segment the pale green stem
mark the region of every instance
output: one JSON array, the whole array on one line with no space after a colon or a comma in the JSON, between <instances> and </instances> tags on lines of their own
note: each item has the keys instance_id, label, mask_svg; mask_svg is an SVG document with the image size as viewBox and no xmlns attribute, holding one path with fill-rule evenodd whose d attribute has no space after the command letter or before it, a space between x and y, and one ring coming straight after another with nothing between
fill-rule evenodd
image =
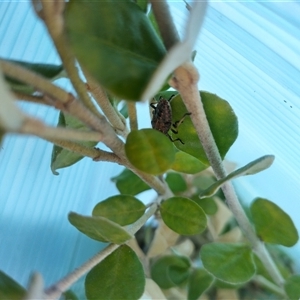
<instances>
[{"instance_id":1,"label":"pale green stem","mask_svg":"<svg viewBox=\"0 0 300 300\"><path fill-rule=\"evenodd\" d=\"M83 276L95 266L105 259L109 255L121 245L111 244L109 246L102 250L92 258L85 263L81 266L55 284L46 289L45 293L47 297L46 299L56 299L60 297L62 293L66 291L79 279ZM134 223L127 227L127 231L131 234L134 235L146 222L155 212L157 208L157 204L153 204L145 213L141 218Z\"/></svg>"},{"instance_id":2,"label":"pale green stem","mask_svg":"<svg viewBox=\"0 0 300 300\"><path fill-rule=\"evenodd\" d=\"M282 292L282 289L277 286L273 283L268 280L264 277L260 275L256 275L253 280L253 281L257 283L261 286L277 294L283 298L281 299L286 299L286 297L285 293Z\"/></svg>"}]
</instances>

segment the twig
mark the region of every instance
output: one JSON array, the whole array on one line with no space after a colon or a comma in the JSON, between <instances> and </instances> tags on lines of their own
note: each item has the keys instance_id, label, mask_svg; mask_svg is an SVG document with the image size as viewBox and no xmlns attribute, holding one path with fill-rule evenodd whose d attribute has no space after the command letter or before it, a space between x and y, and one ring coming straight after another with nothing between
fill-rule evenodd
<instances>
[{"instance_id":1,"label":"twig","mask_svg":"<svg viewBox=\"0 0 300 300\"><path fill-rule=\"evenodd\" d=\"M219 179L226 177L226 172L224 167L217 147L209 126L205 113L197 86L197 82L199 77L197 71L191 63L187 63L175 71L175 75L170 84L179 91L188 111L193 111L191 118L211 166L218 180ZM276 266L273 262L261 241L257 237L239 201L238 200L231 182L226 182L222 187L228 206L233 213L241 229L252 245L253 248L264 264L266 268L276 283L280 286L282 286L284 281Z\"/></svg>"},{"instance_id":2,"label":"twig","mask_svg":"<svg viewBox=\"0 0 300 300\"><path fill-rule=\"evenodd\" d=\"M50 127L46 125L41 121L30 117L26 117L21 127L17 130L15 132L19 133L35 135L45 139L59 139L71 141L97 141L97 142L101 140L103 135L101 133L93 131L84 131L76 130L60 127Z\"/></svg>"},{"instance_id":3,"label":"twig","mask_svg":"<svg viewBox=\"0 0 300 300\"><path fill-rule=\"evenodd\" d=\"M101 251L88 261L61 280L55 284L51 286L45 290L45 294L47 295L47 299L55 299L59 298L61 294L70 288L72 284L73 284L86 273L91 270L91 269L102 261L121 245L111 244L108 247ZM127 227L128 232L133 235L138 231L155 212L157 208L157 204L153 204L139 220Z\"/></svg>"},{"instance_id":4,"label":"twig","mask_svg":"<svg viewBox=\"0 0 300 300\"><path fill-rule=\"evenodd\" d=\"M59 99L61 102L66 103L70 100L70 94L64 90L53 84L45 78L25 68L11 62L0 59L0 66L2 69L4 74L8 76L21 81L29 85L34 87L38 90L50 95L55 99Z\"/></svg>"},{"instance_id":5,"label":"twig","mask_svg":"<svg viewBox=\"0 0 300 300\"><path fill-rule=\"evenodd\" d=\"M164 44L167 50L168 50L173 46L180 41L180 39L177 31L172 20L172 19L167 2L164 0L150 0L152 7L153 12L160 31Z\"/></svg>"},{"instance_id":6,"label":"twig","mask_svg":"<svg viewBox=\"0 0 300 300\"><path fill-rule=\"evenodd\" d=\"M43 95L36 96L34 95L24 94L20 92L13 91L13 94L17 100L30 102L33 103L45 105L50 106L50 103L45 100Z\"/></svg>"},{"instance_id":7,"label":"twig","mask_svg":"<svg viewBox=\"0 0 300 300\"><path fill-rule=\"evenodd\" d=\"M91 111L96 115L101 117L101 115L91 100L91 99L87 92L86 87L84 83L81 79L79 75L79 71L76 65L76 60L74 55L67 42L66 38L64 34L64 22L63 15L64 1L59 0L55 1L41 0L42 6L42 10L39 12L37 12L38 16L44 21L50 35L56 47L69 78L79 97L87 108Z\"/></svg>"},{"instance_id":8,"label":"twig","mask_svg":"<svg viewBox=\"0 0 300 300\"><path fill-rule=\"evenodd\" d=\"M127 127L126 126L126 122L120 118L120 116L116 111L110 102L105 91L104 90L98 83L89 73L84 70L84 73L87 80L88 89L92 94L95 100L100 107L104 114L107 118L116 131L116 132L125 138L126 138L129 132Z\"/></svg>"},{"instance_id":9,"label":"twig","mask_svg":"<svg viewBox=\"0 0 300 300\"><path fill-rule=\"evenodd\" d=\"M77 100L72 94L68 93L64 90L48 81L48 80L40 76L33 72L15 64L6 61L0 60L0 66L2 67L4 74L19 80L33 86L38 90L45 93L45 99L55 107L63 111L75 116L90 127L103 134L103 142L114 151L117 155L126 160L123 143L116 135L104 116L98 117L98 118Z\"/></svg>"},{"instance_id":10,"label":"twig","mask_svg":"<svg viewBox=\"0 0 300 300\"><path fill-rule=\"evenodd\" d=\"M105 151L94 147L88 147L81 144L75 142L56 139L49 139L47 138L46 140L54 144L72 152L74 152L93 159L95 161L103 161L114 162L120 164L122 164L120 158L114 154L115 153Z\"/></svg>"},{"instance_id":11,"label":"twig","mask_svg":"<svg viewBox=\"0 0 300 300\"><path fill-rule=\"evenodd\" d=\"M126 103L128 110L129 121L130 125L130 129L132 130L136 130L138 129L137 114L136 107L136 103L132 101L127 101Z\"/></svg>"}]
</instances>

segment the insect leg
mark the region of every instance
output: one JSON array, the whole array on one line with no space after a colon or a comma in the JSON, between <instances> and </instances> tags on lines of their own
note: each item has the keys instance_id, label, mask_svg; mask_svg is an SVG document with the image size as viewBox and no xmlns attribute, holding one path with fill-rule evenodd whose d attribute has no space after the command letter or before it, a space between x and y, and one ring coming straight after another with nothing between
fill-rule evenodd
<instances>
[{"instance_id":1,"label":"insect leg","mask_svg":"<svg viewBox=\"0 0 300 300\"><path fill-rule=\"evenodd\" d=\"M176 129L180 126L181 122L182 124L186 116L193 114L189 112L188 112L184 114L182 118L178 121L176 121L173 125L174 128Z\"/></svg>"},{"instance_id":2,"label":"insect leg","mask_svg":"<svg viewBox=\"0 0 300 300\"><path fill-rule=\"evenodd\" d=\"M167 135L172 142L179 141L180 141L181 144L185 144L184 143L180 138L172 139L172 138L167 132Z\"/></svg>"}]
</instances>

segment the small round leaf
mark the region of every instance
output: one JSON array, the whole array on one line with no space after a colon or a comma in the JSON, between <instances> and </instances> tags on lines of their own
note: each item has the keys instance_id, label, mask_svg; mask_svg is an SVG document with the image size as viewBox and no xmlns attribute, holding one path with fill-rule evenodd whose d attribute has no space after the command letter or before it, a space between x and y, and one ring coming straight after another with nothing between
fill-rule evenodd
<instances>
[{"instance_id":1,"label":"small round leaf","mask_svg":"<svg viewBox=\"0 0 300 300\"><path fill-rule=\"evenodd\" d=\"M111 178L112 181L115 182L118 189L121 194L133 195L133 196L138 194L146 190L149 190L150 188L143 180L134 173L128 169L124 169L120 174L115 177Z\"/></svg>"},{"instance_id":2,"label":"small round leaf","mask_svg":"<svg viewBox=\"0 0 300 300\"><path fill-rule=\"evenodd\" d=\"M74 226L80 231L91 238L103 242L109 242L119 244L121 244L133 237L124 229L119 225L105 218L101 217L94 217L84 216L71 212L68 216L70 223Z\"/></svg>"},{"instance_id":3,"label":"small round leaf","mask_svg":"<svg viewBox=\"0 0 300 300\"><path fill-rule=\"evenodd\" d=\"M173 162L175 158L175 154L174 147L170 140L164 135L160 132L156 130L152 129L144 129L140 130L134 130L128 135L125 146L126 155L130 162L138 169L144 172L155 175L161 174L170 169Z\"/></svg>"},{"instance_id":4,"label":"small round leaf","mask_svg":"<svg viewBox=\"0 0 300 300\"><path fill-rule=\"evenodd\" d=\"M190 262L186 257L174 255L168 255L160 258L152 265L151 270L151 276L154 281L163 289L167 289L180 284L182 282L188 277L188 271L190 267Z\"/></svg>"},{"instance_id":5,"label":"small round leaf","mask_svg":"<svg viewBox=\"0 0 300 300\"><path fill-rule=\"evenodd\" d=\"M289 299L300 299L300 275L296 275L289 277L286 281L284 287L286 292L289 297Z\"/></svg>"},{"instance_id":6,"label":"small round leaf","mask_svg":"<svg viewBox=\"0 0 300 300\"><path fill-rule=\"evenodd\" d=\"M187 185L181 174L175 173L168 173L165 179L165 180L173 193L178 193L183 192L187 189Z\"/></svg>"},{"instance_id":7,"label":"small round leaf","mask_svg":"<svg viewBox=\"0 0 300 300\"><path fill-rule=\"evenodd\" d=\"M26 294L26 290L18 283L9 276L0 270L0 299L7 299L16 300L23 299Z\"/></svg>"},{"instance_id":8,"label":"small round leaf","mask_svg":"<svg viewBox=\"0 0 300 300\"><path fill-rule=\"evenodd\" d=\"M206 169L207 165L204 164L199 160L193 156L187 153L182 151L178 151L175 155L175 160L172 165L172 170L183 173L190 174L195 174L200 172Z\"/></svg>"},{"instance_id":9,"label":"small round leaf","mask_svg":"<svg viewBox=\"0 0 300 300\"><path fill-rule=\"evenodd\" d=\"M252 204L250 208L257 235L264 241L267 243L273 243L282 245L287 247L291 247L298 241L299 237L297 230L293 222L288 214L284 212L281 208L274 203L266 199L260 198L256 198Z\"/></svg>"},{"instance_id":10,"label":"small round leaf","mask_svg":"<svg viewBox=\"0 0 300 300\"><path fill-rule=\"evenodd\" d=\"M163 201L160 207L161 216L166 225L174 231L180 234L185 235L193 235L201 233L206 227L207 220L204 212L201 207L191 200L187 198L181 197L172 197L165 201Z\"/></svg>"},{"instance_id":11,"label":"small round leaf","mask_svg":"<svg viewBox=\"0 0 300 300\"><path fill-rule=\"evenodd\" d=\"M220 280L230 283L234 284L243 283L248 281L254 276L255 272L255 265L253 261L253 255L251 249L247 245L235 243L236 244L226 243L212 243L203 245L200 252L200 256L204 266L206 270Z\"/></svg>"},{"instance_id":12,"label":"small round leaf","mask_svg":"<svg viewBox=\"0 0 300 300\"><path fill-rule=\"evenodd\" d=\"M211 130L221 156L223 158L238 136L238 123L237 118L229 103L216 95L206 92L201 91L200 93L206 116ZM177 148L199 159L204 164L208 166L209 163L203 148L198 137L198 135L194 127L190 118L186 117L183 122L178 128L178 134L173 134L173 138L179 138L186 144L182 144L179 142L174 142ZM171 103L173 117L172 118L173 122L179 121L187 110L179 94L177 96L172 99Z\"/></svg>"},{"instance_id":13,"label":"small round leaf","mask_svg":"<svg viewBox=\"0 0 300 300\"><path fill-rule=\"evenodd\" d=\"M130 0L116 1L111 0L103 1L81 1L69 0L66 5L65 18L66 30L71 47L80 63L84 66L86 70L94 76L104 88L113 94L121 98L129 100L140 100L141 95L149 81L165 54L165 49L161 41L155 32L149 20L146 15L137 4Z\"/></svg>"},{"instance_id":14,"label":"small round leaf","mask_svg":"<svg viewBox=\"0 0 300 300\"><path fill-rule=\"evenodd\" d=\"M196 300L210 287L214 280L214 277L210 274L204 269L196 269L190 274L188 284L188 300Z\"/></svg>"},{"instance_id":15,"label":"small round leaf","mask_svg":"<svg viewBox=\"0 0 300 300\"><path fill-rule=\"evenodd\" d=\"M129 195L118 195L116 196L112 196L101 202L96 205L93 210L92 215L97 216L104 217L122 226L134 223L137 220L144 214L146 207L143 203L134 197Z\"/></svg>"},{"instance_id":16,"label":"small round leaf","mask_svg":"<svg viewBox=\"0 0 300 300\"><path fill-rule=\"evenodd\" d=\"M126 300L139 299L143 293L145 285L145 278L143 268L137 256L133 250L126 245L122 245L116 250L97 265L87 274L85 281L85 290L87 299L92 300L93 299L102 300L100 299L109 300L123 299Z\"/></svg>"}]
</instances>

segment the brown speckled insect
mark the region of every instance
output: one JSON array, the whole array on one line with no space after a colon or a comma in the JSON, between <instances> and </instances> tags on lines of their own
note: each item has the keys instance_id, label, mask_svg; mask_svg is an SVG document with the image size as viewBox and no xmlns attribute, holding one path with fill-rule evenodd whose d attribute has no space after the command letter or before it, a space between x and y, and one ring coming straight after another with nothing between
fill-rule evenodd
<instances>
[{"instance_id":1,"label":"brown speckled insect","mask_svg":"<svg viewBox=\"0 0 300 300\"><path fill-rule=\"evenodd\" d=\"M183 144L184 144L182 140L178 138L174 140L172 138L169 134L168 132L170 129L173 133L178 134L178 130L177 129L179 126L183 121L186 116L191 115L191 113L185 113L181 119L172 124L172 112L170 104L170 102L175 95L172 95L169 100L167 100L162 97L160 97L159 101L156 105L156 107L154 103L149 104L154 110L152 111L153 117L151 121L152 127L152 128L157 130L168 136L169 138L172 142L179 141Z\"/></svg>"}]
</instances>

